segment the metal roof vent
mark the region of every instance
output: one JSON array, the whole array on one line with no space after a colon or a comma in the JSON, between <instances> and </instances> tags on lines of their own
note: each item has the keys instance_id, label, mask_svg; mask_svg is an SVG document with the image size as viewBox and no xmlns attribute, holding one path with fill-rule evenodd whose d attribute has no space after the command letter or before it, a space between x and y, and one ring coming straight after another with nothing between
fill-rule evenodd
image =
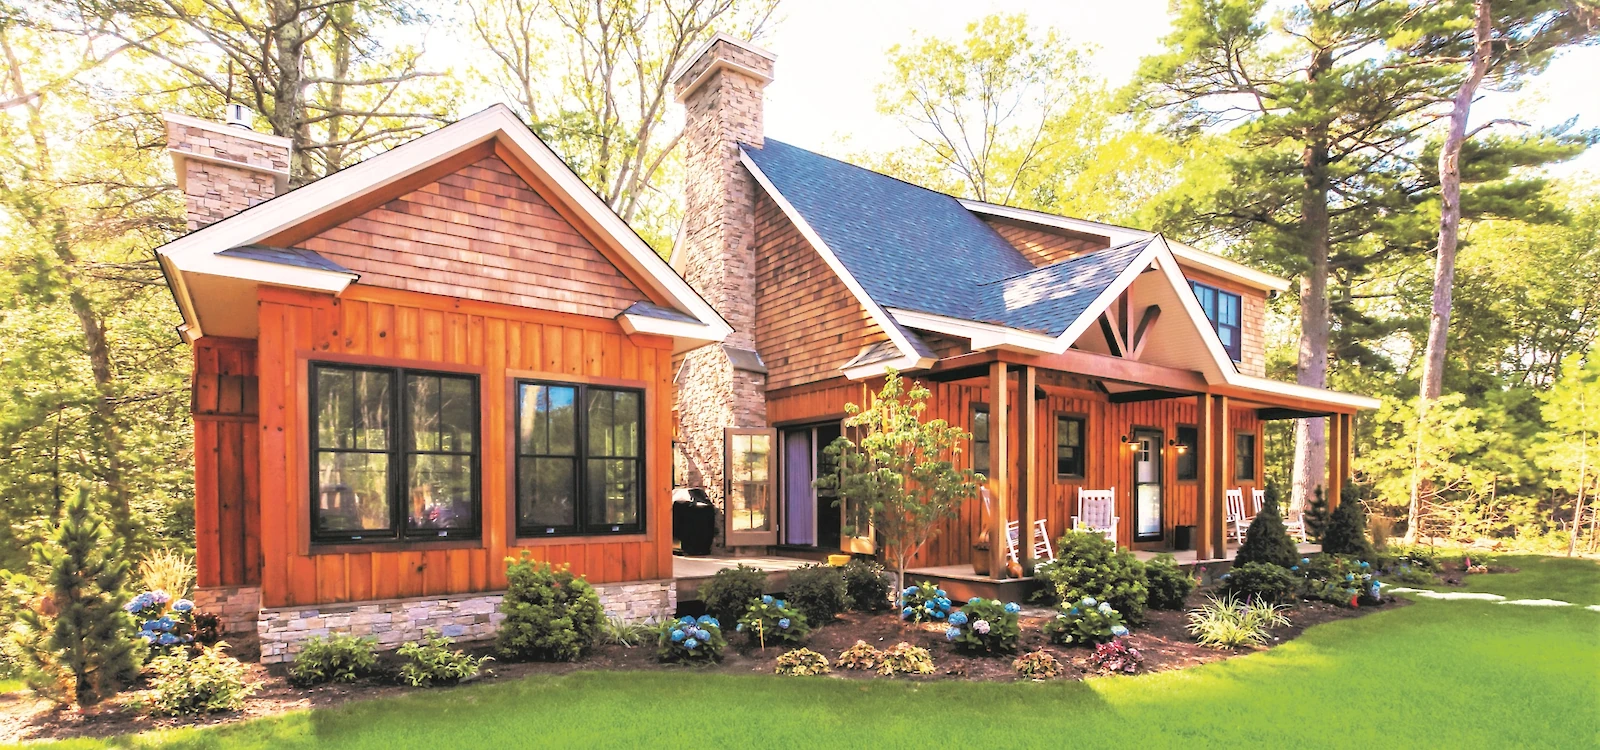
<instances>
[{"instance_id":1,"label":"metal roof vent","mask_svg":"<svg viewBox=\"0 0 1600 750\"><path fill-rule=\"evenodd\" d=\"M226 125L243 128L247 130L253 130L252 123L252 113L250 109L241 104L230 103L225 106L223 120Z\"/></svg>"}]
</instances>

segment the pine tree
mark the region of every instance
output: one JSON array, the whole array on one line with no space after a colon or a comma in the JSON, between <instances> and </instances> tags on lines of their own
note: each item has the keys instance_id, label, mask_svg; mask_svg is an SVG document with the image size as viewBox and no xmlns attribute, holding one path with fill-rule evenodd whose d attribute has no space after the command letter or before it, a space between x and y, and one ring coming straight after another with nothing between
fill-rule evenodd
<instances>
[{"instance_id":1,"label":"pine tree","mask_svg":"<svg viewBox=\"0 0 1600 750\"><path fill-rule=\"evenodd\" d=\"M1275 487L1269 487L1261 508L1249 526L1245 541L1238 551L1233 565L1239 566L1249 563L1268 563L1285 568L1295 565L1299 555L1297 547L1288 535L1279 510L1279 498Z\"/></svg>"},{"instance_id":2,"label":"pine tree","mask_svg":"<svg viewBox=\"0 0 1600 750\"><path fill-rule=\"evenodd\" d=\"M1347 555L1363 558L1371 556L1373 550L1367 534L1367 525L1364 511L1357 492L1354 487L1347 483L1337 506L1330 516L1328 526L1322 538L1322 549L1323 553Z\"/></svg>"},{"instance_id":3,"label":"pine tree","mask_svg":"<svg viewBox=\"0 0 1600 750\"><path fill-rule=\"evenodd\" d=\"M1319 485L1314 490L1312 499L1302 514L1308 537L1320 541L1329 524L1329 510L1323 487Z\"/></svg>"},{"instance_id":4,"label":"pine tree","mask_svg":"<svg viewBox=\"0 0 1600 750\"><path fill-rule=\"evenodd\" d=\"M75 701L81 708L112 695L137 676L138 666L131 617L120 607L130 568L122 556L122 547L94 511L87 492L80 490L76 498L67 502L52 543L38 543L34 549L35 560L46 572L46 587L56 614L52 616L33 608L20 614L25 631L33 631L26 654L33 663L29 680L36 688L64 703Z\"/></svg>"}]
</instances>

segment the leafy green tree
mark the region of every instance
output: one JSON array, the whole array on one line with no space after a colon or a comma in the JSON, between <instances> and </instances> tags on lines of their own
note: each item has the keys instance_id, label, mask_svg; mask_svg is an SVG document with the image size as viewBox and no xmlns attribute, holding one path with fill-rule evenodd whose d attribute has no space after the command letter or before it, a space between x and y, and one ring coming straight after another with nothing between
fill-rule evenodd
<instances>
[{"instance_id":1,"label":"leafy green tree","mask_svg":"<svg viewBox=\"0 0 1600 750\"><path fill-rule=\"evenodd\" d=\"M837 462L837 473L816 479L817 487L835 491L851 523L847 533L859 535L872 528L882 537L896 562L897 591L905 589L905 572L911 559L937 532L938 523L956 517L961 503L977 494L983 475L956 466L955 461L971 434L940 419L923 421L930 392L917 382L907 389L899 375L891 371L873 401L864 407L846 404L845 434L826 447L830 457Z\"/></svg>"},{"instance_id":2,"label":"leafy green tree","mask_svg":"<svg viewBox=\"0 0 1600 750\"><path fill-rule=\"evenodd\" d=\"M1586 513L1589 520L1589 550L1597 545L1596 529L1595 496L1600 490L1600 344L1588 351L1587 359L1575 353L1569 356L1563 366L1561 377L1544 396L1543 415L1550 428L1540 439L1536 461L1551 474L1551 485L1571 498L1571 522L1568 526L1568 556L1576 554Z\"/></svg>"}]
</instances>

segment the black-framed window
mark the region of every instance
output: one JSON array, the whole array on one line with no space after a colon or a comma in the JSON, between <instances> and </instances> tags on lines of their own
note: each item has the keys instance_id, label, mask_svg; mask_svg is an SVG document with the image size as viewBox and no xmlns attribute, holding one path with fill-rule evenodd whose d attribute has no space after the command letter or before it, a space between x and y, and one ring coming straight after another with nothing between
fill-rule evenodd
<instances>
[{"instance_id":1,"label":"black-framed window","mask_svg":"<svg viewBox=\"0 0 1600 750\"><path fill-rule=\"evenodd\" d=\"M1085 435L1086 421L1082 416L1058 415L1056 421L1056 473L1059 478L1081 478L1085 476Z\"/></svg>"},{"instance_id":2,"label":"black-framed window","mask_svg":"<svg viewBox=\"0 0 1600 750\"><path fill-rule=\"evenodd\" d=\"M641 532L644 528L643 394L640 390L545 381L517 381L516 490L517 532L519 536L594 535Z\"/></svg>"},{"instance_id":3,"label":"black-framed window","mask_svg":"<svg viewBox=\"0 0 1600 750\"><path fill-rule=\"evenodd\" d=\"M1234 473L1236 481L1254 481L1256 477L1256 437L1254 433L1248 432L1239 432L1235 434L1234 459Z\"/></svg>"},{"instance_id":4,"label":"black-framed window","mask_svg":"<svg viewBox=\"0 0 1600 750\"><path fill-rule=\"evenodd\" d=\"M1196 480L1198 475L1198 466L1196 454L1198 442L1198 427L1188 425L1179 425L1176 429L1177 456L1175 462L1176 479L1180 481L1189 481Z\"/></svg>"},{"instance_id":5,"label":"black-framed window","mask_svg":"<svg viewBox=\"0 0 1600 750\"><path fill-rule=\"evenodd\" d=\"M476 376L401 368L360 366L332 363L310 364L311 535L317 543L478 538L480 531L478 382Z\"/></svg>"},{"instance_id":6,"label":"black-framed window","mask_svg":"<svg viewBox=\"0 0 1600 750\"><path fill-rule=\"evenodd\" d=\"M1241 329L1242 301L1240 295L1221 290L1198 282L1189 282L1207 318L1211 322L1227 352L1233 361L1241 361L1242 335Z\"/></svg>"},{"instance_id":7,"label":"black-framed window","mask_svg":"<svg viewBox=\"0 0 1600 750\"><path fill-rule=\"evenodd\" d=\"M983 404L972 404L970 420L972 436L971 445L973 471L987 476L990 472L990 415L988 406Z\"/></svg>"}]
</instances>

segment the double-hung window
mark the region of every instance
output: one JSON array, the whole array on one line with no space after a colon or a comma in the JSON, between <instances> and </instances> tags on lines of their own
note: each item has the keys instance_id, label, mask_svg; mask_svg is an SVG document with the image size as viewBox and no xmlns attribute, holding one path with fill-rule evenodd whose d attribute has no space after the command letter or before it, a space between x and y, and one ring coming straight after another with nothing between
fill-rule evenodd
<instances>
[{"instance_id":1,"label":"double-hung window","mask_svg":"<svg viewBox=\"0 0 1600 750\"><path fill-rule=\"evenodd\" d=\"M971 411L971 433L972 469L976 472L987 476L990 472L990 414L987 405L979 404L973 404Z\"/></svg>"},{"instance_id":2,"label":"double-hung window","mask_svg":"<svg viewBox=\"0 0 1600 750\"><path fill-rule=\"evenodd\" d=\"M1242 344L1241 327L1242 304L1240 295L1221 290L1198 282L1191 282L1191 286L1207 318L1212 324L1231 359L1236 362L1242 360L1241 349Z\"/></svg>"},{"instance_id":3,"label":"double-hung window","mask_svg":"<svg viewBox=\"0 0 1600 750\"><path fill-rule=\"evenodd\" d=\"M1083 478L1085 474L1084 440L1085 420L1080 416L1058 415L1056 423L1056 471L1058 478Z\"/></svg>"},{"instance_id":4,"label":"double-hung window","mask_svg":"<svg viewBox=\"0 0 1600 750\"><path fill-rule=\"evenodd\" d=\"M1198 430L1197 426L1179 425L1176 430L1177 455L1176 460L1176 478L1180 481L1192 481L1197 479L1198 473L1197 451L1198 441Z\"/></svg>"},{"instance_id":5,"label":"double-hung window","mask_svg":"<svg viewBox=\"0 0 1600 750\"><path fill-rule=\"evenodd\" d=\"M475 376L396 368L316 363L310 364L312 539L318 542L357 542L478 538L480 531L478 483L478 384Z\"/></svg>"},{"instance_id":6,"label":"double-hung window","mask_svg":"<svg viewBox=\"0 0 1600 750\"><path fill-rule=\"evenodd\" d=\"M643 531L643 393L638 390L566 383L517 381L516 487L517 529L519 536L598 535Z\"/></svg>"},{"instance_id":7,"label":"double-hung window","mask_svg":"<svg viewBox=\"0 0 1600 750\"><path fill-rule=\"evenodd\" d=\"M1239 432L1235 434L1234 467L1235 480L1242 482L1252 482L1256 480L1256 443L1255 434L1250 432Z\"/></svg>"}]
</instances>

